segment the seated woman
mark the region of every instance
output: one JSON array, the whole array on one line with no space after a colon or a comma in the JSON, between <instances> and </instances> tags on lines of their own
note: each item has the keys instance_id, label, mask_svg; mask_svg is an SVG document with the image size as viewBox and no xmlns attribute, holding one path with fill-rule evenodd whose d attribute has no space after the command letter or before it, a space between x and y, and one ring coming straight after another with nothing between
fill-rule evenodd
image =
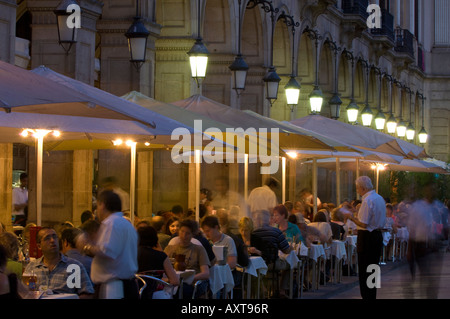
<instances>
[{"instance_id":1,"label":"seated woman","mask_svg":"<svg viewBox=\"0 0 450 319\"><path fill-rule=\"evenodd\" d=\"M309 226L318 229L325 238L325 242L324 243L329 245L331 244L333 239L332 236L332 232L330 224L327 222L327 218L325 213L323 211L319 211L313 218L313 222L308 225Z\"/></svg>"},{"instance_id":2,"label":"seated woman","mask_svg":"<svg viewBox=\"0 0 450 319\"><path fill-rule=\"evenodd\" d=\"M20 291L24 293L26 292L26 288L22 287L21 283L18 279L16 273L10 273L6 271L7 261L7 252L5 248L0 245L0 300L6 300L21 299L19 292Z\"/></svg>"},{"instance_id":3,"label":"seated woman","mask_svg":"<svg viewBox=\"0 0 450 319\"><path fill-rule=\"evenodd\" d=\"M166 253L165 253L159 248L158 237L156 230L151 226L142 226L137 229L139 238L138 255L138 272L140 273L147 272L151 270L163 270L167 277L166 281L173 285L179 285L179 279ZM148 294L147 298L151 298Z\"/></svg>"},{"instance_id":4,"label":"seated woman","mask_svg":"<svg viewBox=\"0 0 450 319\"><path fill-rule=\"evenodd\" d=\"M173 216L172 217L168 219L165 225L165 234L166 234L172 237L172 238L177 236L178 235L179 225L179 220L177 217Z\"/></svg>"},{"instance_id":5,"label":"seated woman","mask_svg":"<svg viewBox=\"0 0 450 319\"><path fill-rule=\"evenodd\" d=\"M277 227L277 228L281 230L288 241L298 243L301 241L305 244L305 241L297 225L289 222L288 220L289 214L287 208L283 205L279 205L273 208L273 219Z\"/></svg>"},{"instance_id":6,"label":"seated woman","mask_svg":"<svg viewBox=\"0 0 450 319\"><path fill-rule=\"evenodd\" d=\"M330 225L332 230L332 234L333 240L344 240L346 236L346 232L344 227L345 223L345 218L341 211L337 208L336 208L332 210L331 214L331 218Z\"/></svg>"},{"instance_id":7,"label":"seated woman","mask_svg":"<svg viewBox=\"0 0 450 319\"><path fill-rule=\"evenodd\" d=\"M239 222L239 232L244 244L247 248L248 253L252 255L261 256L261 251L251 246L250 242L251 232L252 234L254 228L252 219L248 217L242 217Z\"/></svg>"}]
</instances>

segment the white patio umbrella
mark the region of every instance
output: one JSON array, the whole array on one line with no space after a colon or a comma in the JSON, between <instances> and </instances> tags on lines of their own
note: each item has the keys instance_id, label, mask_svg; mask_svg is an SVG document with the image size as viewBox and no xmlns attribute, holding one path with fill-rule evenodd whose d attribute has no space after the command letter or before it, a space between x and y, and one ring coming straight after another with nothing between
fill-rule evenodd
<instances>
[{"instance_id":1,"label":"white patio umbrella","mask_svg":"<svg viewBox=\"0 0 450 319\"><path fill-rule=\"evenodd\" d=\"M174 129L183 128L191 136L196 130L179 122L81 82L66 77L43 67L38 68L36 72L31 72L0 61L0 107L6 112L0 115L3 142L15 142L19 138L18 131L25 128L49 131L58 130L63 131L63 139L55 140L49 136L46 140L54 142L50 145L46 143L48 149L75 149L110 148L112 138L120 134L133 137L135 142L151 142L154 146L157 142L164 146L173 144L171 136ZM38 138L37 162L38 166L37 179L37 209L38 221L40 224L42 193L42 152L44 148L44 138L43 134L37 134Z\"/></svg>"}]
</instances>

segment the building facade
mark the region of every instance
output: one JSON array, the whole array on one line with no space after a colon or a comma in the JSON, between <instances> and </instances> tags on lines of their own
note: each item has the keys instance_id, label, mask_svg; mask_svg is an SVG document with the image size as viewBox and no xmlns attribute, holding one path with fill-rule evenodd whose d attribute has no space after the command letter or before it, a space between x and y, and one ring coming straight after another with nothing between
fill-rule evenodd
<instances>
[{"instance_id":1,"label":"building facade","mask_svg":"<svg viewBox=\"0 0 450 319\"><path fill-rule=\"evenodd\" d=\"M28 69L44 65L58 72L120 96L134 90L164 102L174 102L198 93L232 107L252 111L280 120L289 120L310 114L309 95L314 87L317 64L318 83L325 96L321 115L331 117L330 100L336 88L342 102L339 120L347 122L346 109L353 97L361 111L367 101L375 116L380 110L412 124L416 130L415 144L419 144L417 134L423 125L430 136L425 148L430 156L446 162L450 161L450 63L450 2L446 0L283 0L263 1L233 0L81 0L82 24L76 43L67 55L59 45L54 11L60 0L0 0L0 60ZM68 152L48 152L44 162L44 212L49 223L67 220L78 222L81 212L92 206L92 183L96 184L105 176L116 175L123 189L129 188L129 154L120 150L105 150L91 151L77 150ZM192 185L193 166L188 164L176 165L170 161L170 152L163 150L138 153L137 204L136 210L140 216L150 216L153 211L170 208L176 203L191 208L194 199ZM20 145L3 144L0 148L0 158L2 162L1 221L7 225L11 202L12 169L28 170L32 181L35 162L32 149L27 154L26 166L18 167ZM138 72L130 62L127 40L124 35L138 12L150 33L147 45L147 61ZM199 34L210 52L206 77L199 89L191 76L187 53ZM202 185L212 185L215 177L226 174L230 181L230 189L242 192L242 167L236 164L203 166ZM233 88L230 66L240 49L249 67L245 90L238 96ZM311 182L311 173L300 164L290 163L288 199L293 200L297 191ZM272 64L281 79L277 99L272 105L266 98L263 77ZM284 87L293 74L301 86L299 105L292 109L286 103ZM381 8L381 28L369 28L367 8L372 3ZM345 171L341 181L347 185L341 198L353 197L353 174ZM250 189L262 184L256 168L251 168ZM319 196L332 201L335 195L332 190L319 189ZM322 171L324 184L332 184L337 179ZM314 30L319 37L314 39L307 30ZM337 87L334 81L337 69ZM291 27L288 21L296 22ZM30 195L33 201L32 185Z\"/></svg>"}]
</instances>

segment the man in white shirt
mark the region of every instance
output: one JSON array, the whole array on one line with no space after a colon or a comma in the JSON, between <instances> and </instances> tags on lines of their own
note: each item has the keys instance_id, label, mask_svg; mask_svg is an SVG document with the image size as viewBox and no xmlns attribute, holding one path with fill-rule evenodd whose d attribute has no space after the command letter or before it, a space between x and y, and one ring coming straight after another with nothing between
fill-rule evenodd
<instances>
[{"instance_id":1,"label":"man in white shirt","mask_svg":"<svg viewBox=\"0 0 450 319\"><path fill-rule=\"evenodd\" d=\"M138 299L138 288L134 276L138 269L137 255L138 241L138 236L136 230L128 220L124 218L121 210L121 203L119 195L109 189L101 193L97 200L97 215L101 223L95 244L89 244L86 239L80 236L77 239L77 248L81 250L88 256L93 256L91 268L91 278L96 287L99 299Z\"/></svg>"},{"instance_id":2,"label":"man in white shirt","mask_svg":"<svg viewBox=\"0 0 450 319\"><path fill-rule=\"evenodd\" d=\"M367 280L371 272L367 272L368 265L378 265L383 247L383 239L381 229L384 228L386 216L386 204L383 198L375 192L370 178L366 176L361 176L356 181L356 189L359 195L362 196L362 200L357 219L350 214L348 215L349 219L357 225L358 229L357 251L358 255L359 279L361 295L363 299L376 299L376 288L369 288L367 284Z\"/></svg>"},{"instance_id":3,"label":"man in white shirt","mask_svg":"<svg viewBox=\"0 0 450 319\"><path fill-rule=\"evenodd\" d=\"M20 176L20 186L12 189L12 199L13 211L12 213L14 217L14 224L24 226L26 225L27 216L26 212L28 204L28 191L27 187L28 181L28 177L26 173L22 173Z\"/></svg>"},{"instance_id":4,"label":"man in white shirt","mask_svg":"<svg viewBox=\"0 0 450 319\"><path fill-rule=\"evenodd\" d=\"M272 209L278 204L277 198L275 192L280 184L278 180L273 177L269 177L266 181L264 186L253 189L250 193L247 202L251 213L262 210L266 210L272 213Z\"/></svg>"}]
</instances>

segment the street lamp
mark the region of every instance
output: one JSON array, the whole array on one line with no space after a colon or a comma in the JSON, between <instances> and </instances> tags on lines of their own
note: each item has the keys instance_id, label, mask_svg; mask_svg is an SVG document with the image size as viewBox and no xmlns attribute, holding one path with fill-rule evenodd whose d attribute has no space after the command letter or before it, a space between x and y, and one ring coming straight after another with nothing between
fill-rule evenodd
<instances>
[{"instance_id":1,"label":"street lamp","mask_svg":"<svg viewBox=\"0 0 450 319\"><path fill-rule=\"evenodd\" d=\"M76 11L80 8L78 4L75 0L62 0L58 5L54 12L57 18L58 37L59 43L63 48L67 54L68 54L73 44L77 42L77 29L76 25L72 25L72 27L69 27L68 20L69 16L72 15L72 10ZM80 12L77 13L80 14Z\"/></svg>"},{"instance_id":2,"label":"street lamp","mask_svg":"<svg viewBox=\"0 0 450 319\"><path fill-rule=\"evenodd\" d=\"M365 106L361 114L363 126L367 126L367 127L371 126L372 121L373 117L373 113L368 103L369 87L369 66L370 68L368 61L364 60L360 58L360 62L365 66L366 70L366 78L365 89L366 93Z\"/></svg>"},{"instance_id":3,"label":"street lamp","mask_svg":"<svg viewBox=\"0 0 450 319\"><path fill-rule=\"evenodd\" d=\"M405 87L399 82L397 82L400 88L400 118L397 127L397 135L402 138L405 137L407 128L406 124L403 120L403 98L402 89Z\"/></svg>"},{"instance_id":4,"label":"street lamp","mask_svg":"<svg viewBox=\"0 0 450 319\"><path fill-rule=\"evenodd\" d=\"M128 46L130 54L130 60L135 66L138 71L146 61L147 42L150 32L146 28L142 22L139 12L138 0L136 2L136 15L132 24L129 28L125 34L128 40Z\"/></svg>"},{"instance_id":5,"label":"street lamp","mask_svg":"<svg viewBox=\"0 0 450 319\"><path fill-rule=\"evenodd\" d=\"M268 99L271 105L272 105L277 98L279 83L281 79L276 72L274 67L272 65L265 75L263 79L265 83L266 99Z\"/></svg>"},{"instance_id":6,"label":"street lamp","mask_svg":"<svg viewBox=\"0 0 450 319\"><path fill-rule=\"evenodd\" d=\"M393 84L394 80L392 76L385 74L386 78L387 77L391 84L390 97L390 115L386 123L386 127L389 134L395 134L397 126L397 122L394 115L393 114Z\"/></svg>"},{"instance_id":7,"label":"street lamp","mask_svg":"<svg viewBox=\"0 0 450 319\"><path fill-rule=\"evenodd\" d=\"M201 25L200 27L201 21L201 0L198 0L198 17L197 15L198 22L198 35L196 41L193 46L187 54L188 54L190 61L191 73L192 77L196 80L198 88L200 84L205 77L206 73L209 52L206 47L203 43L200 33Z\"/></svg>"},{"instance_id":8,"label":"street lamp","mask_svg":"<svg viewBox=\"0 0 450 319\"><path fill-rule=\"evenodd\" d=\"M386 117L382 111L381 105L382 95L382 80L383 74L381 71L381 69L374 66L373 68L379 76L378 100L378 113L375 117L374 122L375 120L375 125L377 130L383 130L385 126L386 121Z\"/></svg>"},{"instance_id":9,"label":"street lamp","mask_svg":"<svg viewBox=\"0 0 450 319\"><path fill-rule=\"evenodd\" d=\"M323 94L319 86L319 76L318 72L319 66L319 58L318 53L319 55L318 47L319 41L322 37L317 30L312 30L308 27L303 31L308 33L308 37L313 40L315 40L315 47L316 51L315 58L315 81L314 88L309 97L311 110L312 114L316 114L321 112L323 101Z\"/></svg>"},{"instance_id":10,"label":"street lamp","mask_svg":"<svg viewBox=\"0 0 450 319\"><path fill-rule=\"evenodd\" d=\"M421 98L422 102L422 127L418 135L419 139L419 142L422 144L426 144L428 140L428 134L424 127L424 102L425 98L424 98L423 94L417 93L420 98Z\"/></svg>"},{"instance_id":11,"label":"street lamp","mask_svg":"<svg viewBox=\"0 0 450 319\"><path fill-rule=\"evenodd\" d=\"M285 91L287 103L291 110L291 114L293 115L294 110L297 105L299 100L301 87L299 83L295 79L296 72L295 71L296 62L295 57L295 27L297 27L301 24L299 22L295 22L292 16L286 15L284 10L278 19L283 18L285 23L287 27L291 27L292 37L292 41L291 64L291 68L292 70L290 79L285 87Z\"/></svg>"},{"instance_id":12,"label":"street lamp","mask_svg":"<svg viewBox=\"0 0 450 319\"><path fill-rule=\"evenodd\" d=\"M405 90L409 93L410 99L410 115L409 124L406 131L406 137L408 141L413 141L415 136L415 129L412 123L412 92L410 88L406 86Z\"/></svg>"},{"instance_id":13,"label":"street lamp","mask_svg":"<svg viewBox=\"0 0 450 319\"><path fill-rule=\"evenodd\" d=\"M354 99L354 92L355 64L355 59L353 53L345 49L343 53L346 58L351 61L352 74L351 77L351 99L350 103L347 107L346 109L348 121L349 123L354 124L356 123L359 111L359 108Z\"/></svg>"},{"instance_id":14,"label":"street lamp","mask_svg":"<svg viewBox=\"0 0 450 319\"><path fill-rule=\"evenodd\" d=\"M338 120L340 116L340 109L342 102L342 101L339 96L338 87L338 62L337 60L339 51L341 51L341 48L336 45L336 43L327 38L325 42L325 43L329 45L330 49L333 50L334 54L334 91L333 95L329 101L328 103L330 107L330 114L332 119Z\"/></svg>"},{"instance_id":15,"label":"street lamp","mask_svg":"<svg viewBox=\"0 0 450 319\"><path fill-rule=\"evenodd\" d=\"M238 0L239 9L238 7L239 12L238 39L238 53L233 63L228 67L232 71L233 87L239 98L241 92L245 90L245 86L247 74L249 68L248 64L244 60L241 53L241 30L242 26L241 7L242 0Z\"/></svg>"}]
</instances>

